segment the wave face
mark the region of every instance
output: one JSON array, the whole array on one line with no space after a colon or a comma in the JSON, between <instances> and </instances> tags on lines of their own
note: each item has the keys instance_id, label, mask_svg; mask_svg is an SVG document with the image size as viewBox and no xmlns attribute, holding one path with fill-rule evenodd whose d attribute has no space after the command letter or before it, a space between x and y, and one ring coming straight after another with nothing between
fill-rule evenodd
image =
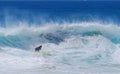
<instances>
[{"instance_id":1,"label":"wave face","mask_svg":"<svg viewBox=\"0 0 120 74\"><path fill-rule=\"evenodd\" d=\"M0 62L2 64L1 67L4 71L8 68L13 67L12 69L26 69L30 68L37 67L41 69L47 69L45 68L60 70L60 72L64 72L63 71L62 69L67 68L68 68L66 72L69 72L74 66L75 72L72 73L79 73L79 69L82 70L92 71L91 66L94 66L93 70L99 71L99 69L101 69L105 71L107 66L108 71L109 70L115 71L117 70L112 70L115 68L114 64L119 64L120 62L119 58L120 58L119 54L120 44L120 27L112 24L106 25L102 23L94 22L84 22L80 23L65 23L61 25L56 23L49 23L42 25L38 26L34 25L32 26L28 26L24 23L22 23L22 25L12 27L8 27L2 28L1 26L0 33L0 58L2 59ZM42 45L43 47L40 53L36 53L34 52L34 48L38 46L38 45ZM96 68L96 67L100 67L101 68ZM111 69L108 68L111 67ZM26 63L26 68L25 66ZM63 67L64 64L64 68Z\"/></svg>"},{"instance_id":2,"label":"wave face","mask_svg":"<svg viewBox=\"0 0 120 74\"><path fill-rule=\"evenodd\" d=\"M100 23L76 23L70 24L68 23L60 25L55 23L56 24L52 25L53 23L49 24L44 25L46 26L26 26L24 25L12 28L1 28L0 35L0 45L3 46L8 46L22 48L24 48L31 47L29 46L37 43L51 43L59 45L60 43L69 38L72 36L88 37L101 36L109 40L113 43L115 44L119 44L120 42L119 26L111 25L107 25ZM20 46L22 45L23 47Z\"/></svg>"},{"instance_id":3,"label":"wave face","mask_svg":"<svg viewBox=\"0 0 120 74\"><path fill-rule=\"evenodd\" d=\"M22 68L21 66L24 66L25 63L28 67L36 66L39 64L42 68L44 63L45 65L43 66L47 67L45 63L49 63L51 69L52 68L57 68L58 66L58 69L64 65L66 69L68 65L69 67L67 68L75 67L75 70L78 70L81 66L86 67L93 65L101 66L103 64L107 65L112 64L119 64L120 62L119 57L120 45L119 47L120 41L120 33L119 35L120 28L119 26L111 25L107 25L99 23L93 23L87 22L89 23L75 23L71 24L67 23L60 25L56 24L52 25L50 25L50 23L43 26L29 26L23 25L18 27L10 28L1 28L0 33L0 44L1 50L0 48L1 54L0 52L1 57L0 58L2 59L0 63L4 64L3 65L3 66L7 64L2 61L6 61L8 65L15 67L16 69L16 65L20 66L18 68ZM43 47L41 52L37 54L38 53L34 53L34 48L41 43ZM18 65L19 62L23 62Z\"/></svg>"},{"instance_id":4,"label":"wave face","mask_svg":"<svg viewBox=\"0 0 120 74\"><path fill-rule=\"evenodd\" d=\"M20 52L18 51L23 51L27 50L29 52L33 52L35 47L40 44L44 45L43 46L43 51L47 51L46 54L48 54L50 61L54 58L55 63L59 62L63 64L76 65L83 63L89 64L104 63L119 63L120 61L115 57L118 57L120 40L120 32L119 34L120 29L118 26L112 25L104 25L100 23L77 23L69 24L67 23L60 25L55 24L51 26L49 22L49 25L41 26L22 26L11 28L1 28L0 33L0 46L3 48L10 47L11 51L5 49L1 49L2 52L3 50L5 54L7 52L12 54L13 55L15 54L17 55L15 51ZM18 50L14 50L15 48L20 49ZM13 48L13 52L12 50L11 48ZM22 55L18 55L20 56L22 56ZM20 53L22 54L22 52ZM54 23L51 23L52 24ZM55 60L56 59L58 60Z\"/></svg>"}]
</instances>

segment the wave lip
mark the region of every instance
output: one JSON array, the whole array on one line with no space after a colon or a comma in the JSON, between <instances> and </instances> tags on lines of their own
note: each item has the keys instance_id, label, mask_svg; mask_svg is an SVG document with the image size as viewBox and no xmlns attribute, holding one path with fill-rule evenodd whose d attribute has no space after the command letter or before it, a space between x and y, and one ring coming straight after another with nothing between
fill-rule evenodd
<instances>
[{"instance_id":1,"label":"wave lip","mask_svg":"<svg viewBox=\"0 0 120 74\"><path fill-rule=\"evenodd\" d=\"M112 25L107 25L99 23L74 23L70 24L66 23L65 24L59 25L57 24L49 26L50 24L48 24L44 26L25 26L23 25L19 27L13 27L16 29L8 28L2 28L0 31L0 45L3 46L9 46L21 48L26 48L31 46L34 45L42 43L48 43L46 42L51 43L58 44L62 42L67 38L71 37L72 36L98 36L100 35L108 39L113 42L113 43L118 44L120 43L120 33L119 35L120 28L118 26ZM52 24L54 23L50 23Z\"/></svg>"}]
</instances>

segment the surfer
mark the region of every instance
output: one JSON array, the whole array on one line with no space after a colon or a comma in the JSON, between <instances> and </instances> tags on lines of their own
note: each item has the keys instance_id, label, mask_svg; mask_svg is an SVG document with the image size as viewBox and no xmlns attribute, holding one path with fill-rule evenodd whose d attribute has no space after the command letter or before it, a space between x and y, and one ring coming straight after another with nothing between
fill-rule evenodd
<instances>
[{"instance_id":1,"label":"surfer","mask_svg":"<svg viewBox=\"0 0 120 74\"><path fill-rule=\"evenodd\" d=\"M40 46L35 48L35 52L39 52L41 50L42 46L41 44Z\"/></svg>"}]
</instances>

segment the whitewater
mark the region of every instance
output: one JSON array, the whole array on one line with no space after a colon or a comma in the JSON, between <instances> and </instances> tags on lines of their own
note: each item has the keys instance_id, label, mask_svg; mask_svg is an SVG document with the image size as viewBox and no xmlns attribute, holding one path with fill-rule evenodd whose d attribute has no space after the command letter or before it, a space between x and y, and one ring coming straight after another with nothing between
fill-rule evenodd
<instances>
[{"instance_id":1,"label":"whitewater","mask_svg":"<svg viewBox=\"0 0 120 74\"><path fill-rule=\"evenodd\" d=\"M61 74L112 74L119 74L120 70L120 32L120 27L116 25L110 24L106 24L98 22L82 22L80 23L61 23L63 24L55 23L47 23L43 25L37 26L33 25L29 26L24 23L19 23L21 24L17 26L7 27L1 27L0 30L0 73L3 74L32 74ZM36 52L35 53L34 48L40 45L44 46L40 52Z\"/></svg>"}]
</instances>

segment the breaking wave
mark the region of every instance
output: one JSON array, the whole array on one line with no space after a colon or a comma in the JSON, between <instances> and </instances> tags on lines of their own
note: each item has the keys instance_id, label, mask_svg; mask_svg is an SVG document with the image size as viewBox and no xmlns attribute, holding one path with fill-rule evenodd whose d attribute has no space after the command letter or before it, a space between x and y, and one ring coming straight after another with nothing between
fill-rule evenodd
<instances>
[{"instance_id":1,"label":"breaking wave","mask_svg":"<svg viewBox=\"0 0 120 74\"><path fill-rule=\"evenodd\" d=\"M51 57L47 58L53 60L57 63L57 62L61 62L63 64L77 65L83 63L91 64L92 63L120 63L120 60L118 60L119 54L118 56L120 49L119 51L120 45L120 27L113 25L107 25L99 23L76 23L70 24L66 23L61 25L58 24L52 25L51 26L49 22L49 25L35 26L27 26L23 25L18 27L10 28L1 28L0 33L0 41L1 51L4 51L4 55L5 54L9 53L9 55L14 55L23 56L23 53L26 57L27 56L25 52L27 52L32 53L37 45L41 44L43 45L43 49L42 51L49 56ZM14 53L18 52L17 53L17 54Z\"/></svg>"}]
</instances>

